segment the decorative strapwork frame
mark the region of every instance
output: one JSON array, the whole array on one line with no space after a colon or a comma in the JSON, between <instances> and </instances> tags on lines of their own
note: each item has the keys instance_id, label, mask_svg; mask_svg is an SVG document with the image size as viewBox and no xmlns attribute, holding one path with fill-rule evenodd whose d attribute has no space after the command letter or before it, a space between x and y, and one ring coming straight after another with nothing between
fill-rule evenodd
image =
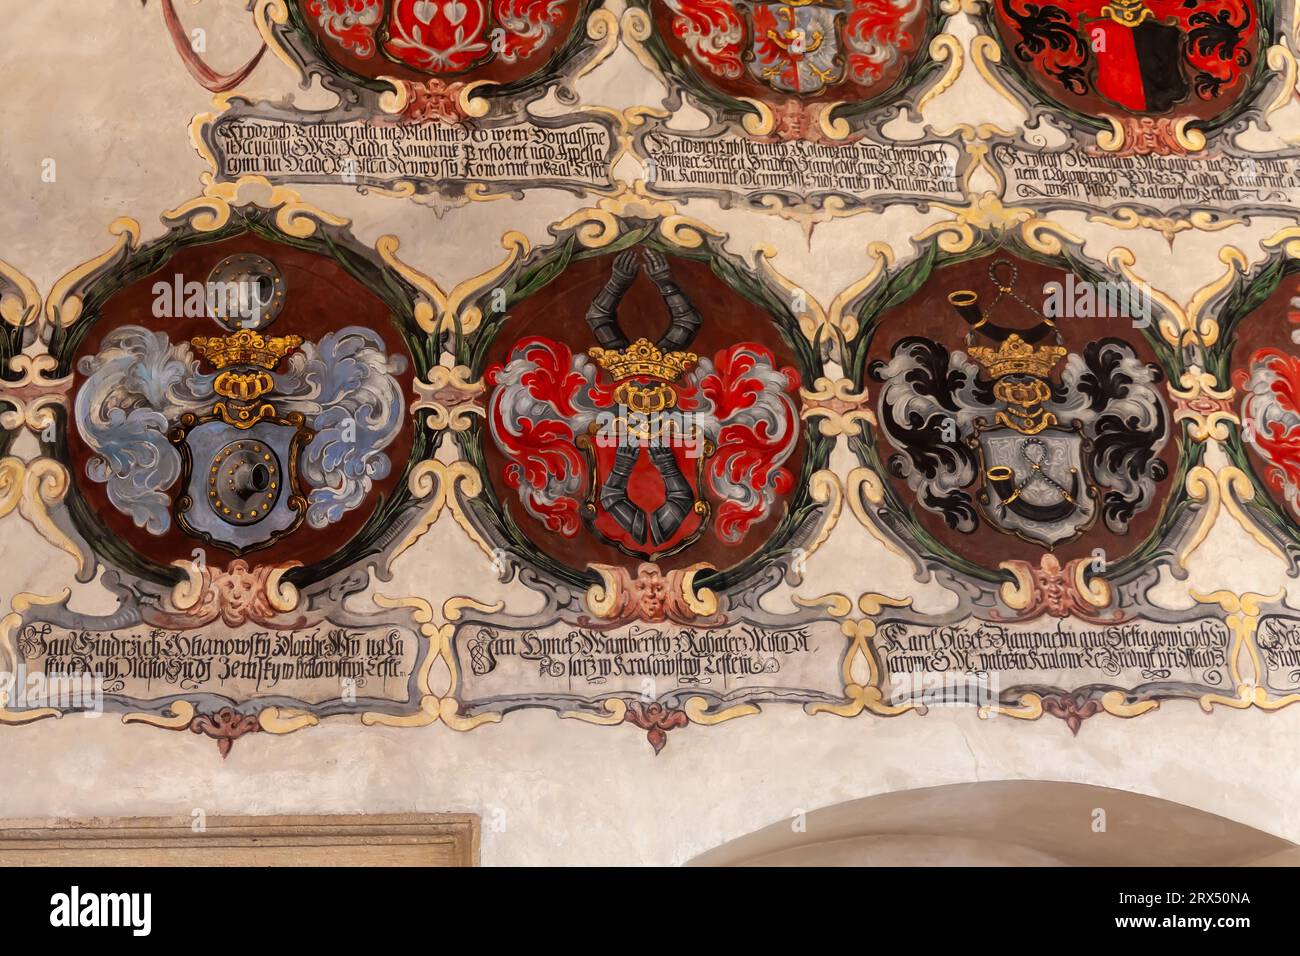
<instances>
[{"instance_id":1,"label":"decorative strapwork frame","mask_svg":"<svg viewBox=\"0 0 1300 956\"><path fill-rule=\"evenodd\" d=\"M926 26L916 46L913 60L894 81L863 102L820 102L797 117L804 137L813 140L840 141L869 129L877 129L894 117L905 113L918 120L917 103L940 91L926 92L926 86L938 76L945 60L950 63L940 88L946 88L962 65L959 43L954 53L952 36L938 42L953 11L950 4L934 0L923 0L926 10ZM684 94L713 118L715 127L728 126L757 137L798 135L790 125L796 118L776 114L769 104L760 99L733 95L699 81L688 66L670 51L654 25L651 8L652 0L629 0L621 23L625 42L644 64L663 78L670 91L664 106L673 111L681 107Z\"/></svg>"},{"instance_id":2,"label":"decorative strapwork frame","mask_svg":"<svg viewBox=\"0 0 1300 956\"><path fill-rule=\"evenodd\" d=\"M1202 323L1201 335L1207 345L1206 408L1214 407L1210 424L1230 463L1219 470L1226 505L1261 546L1287 562L1289 575L1300 574L1300 518L1278 503L1274 494L1289 488L1288 470L1297 464L1285 445L1292 422L1285 418L1275 418L1262 404L1254 415L1249 404L1270 396L1280 403L1275 410L1285 413L1291 392L1286 374L1297 347L1295 338L1282 337L1287 328L1282 325L1250 338L1273 359L1284 363L1279 373L1262 367L1259 383L1252 381L1254 371L1244 360L1242 337L1248 320L1269 301L1277 299L1300 272L1300 230L1290 226L1261 242L1269 255L1252 269L1244 252L1230 245L1221 250L1220 259L1230 268L1206 301L1213 316ZM1262 438L1276 446L1266 452L1258 442ZM1296 322L1293 298L1288 320Z\"/></svg>"},{"instance_id":3,"label":"decorative strapwork frame","mask_svg":"<svg viewBox=\"0 0 1300 956\"><path fill-rule=\"evenodd\" d=\"M115 246L67 273L45 299L42 334L46 350L27 358L29 390L40 389L38 415L29 408L25 424L39 439L39 455L21 466L34 480L18 508L38 532L75 560L77 581L99 580L119 605L111 615L90 615L72 608L70 588L59 595L16 594L0 629L0 656L8 673L24 672L50 656L92 658L97 652L59 638L78 633L112 641L155 641L145 663L159 669L152 676L129 670L83 675L99 680L96 695L79 695L71 706L17 706L11 693L0 709L0 723L20 723L80 711L123 713L123 721L191 731L216 738L224 755L236 737L259 730L282 734L317 724L324 717L350 715L368 722L402 722L430 696L430 668L439 653L418 607L373 594L373 608L359 597L372 589L371 574L389 581L393 540L418 517L419 505L406 480L432 452L431 436L417 427L407 461L394 463L402 478L391 498L380 495L356 534L316 562L227 560L203 549L165 566L137 551L121 536L107 532L77 486L67 442L74 399L74 357L113 296L127 286L157 275L179 251L246 237L327 257L377 298L421 379L436 360L436 344L420 325L424 313L418 289L383 259L398 245L393 237L382 237L377 252L355 240L347 221L304 202L297 194L257 177L210 186L199 196L164 214L165 234L142 243L140 223L123 217L110 226ZM387 658L373 672L297 684L304 693L277 693L274 684L297 679L286 670L237 671L233 659L283 657L304 640L325 657L360 654ZM198 644L238 638L243 649L203 661ZM139 691L152 680L167 690L157 696ZM116 664L136 652L125 650L98 663ZM213 691L213 680L231 681L232 693ZM366 693L368 678L385 685L381 693ZM45 679L76 679L78 675L46 673Z\"/></svg>"},{"instance_id":4,"label":"decorative strapwork frame","mask_svg":"<svg viewBox=\"0 0 1300 956\"><path fill-rule=\"evenodd\" d=\"M1266 102L1265 93L1289 95L1296 79L1294 52L1284 45L1292 27L1290 11L1276 0L1258 0L1259 53L1244 69L1245 85L1227 109L1207 119L1187 117L1169 125L1187 151L1202 149L1206 140L1245 132L1252 120L1259 120L1286 103ZM1124 146L1126 127L1123 117L1109 113L1091 114L1054 99L1036 87L1023 58L1004 47L994 20L996 0L970 0L968 12L972 13L981 33L970 49L977 67L991 85L1026 111L1026 129L1033 129L1043 117L1080 135L1093 135L1099 148L1114 151ZM1044 20L1036 26L1045 31L1044 37L1064 25L1052 21L1052 10L1043 9ZM1104 37L1095 36L1093 55L1105 55ZM1055 36L1060 43L1071 42L1066 34ZM1041 52L1026 42L1026 51ZM1116 18L1123 19L1122 11L1116 10ZM1155 18L1150 12L1145 19Z\"/></svg>"},{"instance_id":5,"label":"decorative strapwork frame","mask_svg":"<svg viewBox=\"0 0 1300 956\"><path fill-rule=\"evenodd\" d=\"M536 706L597 724L631 723L646 733L658 753L668 730L692 722L706 724L757 712L764 701L845 706L837 662L825 653L840 646L841 622L812 605L784 614L762 609L759 599L780 586L799 584L805 561L824 543L842 508L840 481L827 468L833 440L829 430L809 429L803 436L803 459L784 510L757 550L727 569L700 562L661 567L654 558L639 565L565 562L535 545L497 495L485 453L491 384L485 379L490 348L510 327L511 313L579 262L626 253L706 263L714 276L767 313L806 385L825 380L820 355L823 335L792 310L788 291L759 250L752 268L724 249L725 235L629 188L620 195L574 214L551 228L555 242L535 251L516 233L502 238L512 255L505 265L475 280L478 290L441 310L439 333L445 356L439 389L422 402L442 452L411 478L430 495L431 511L402 547L412 547L445 508L491 564L494 581L479 594L457 594L444 601L438 623L445 661L456 680L445 704L465 727L496 721L512 710ZM622 641L652 641L656 653L702 660L705 670L689 676L578 673L551 638L575 641L573 657L599 656ZM739 656L767 660L771 670L728 671L705 646L711 642L749 649ZM785 654L798 674L789 678L775 662ZM512 611L515 601L534 607L541 594L541 610ZM766 640L785 649L764 651ZM587 303L568 306L580 315ZM430 300L446 296L431 287Z\"/></svg>"},{"instance_id":6,"label":"decorative strapwork frame","mask_svg":"<svg viewBox=\"0 0 1300 956\"><path fill-rule=\"evenodd\" d=\"M553 89L559 101L573 105L579 100L571 85L572 80L592 70L611 53L618 43L618 23L601 0L576 0L577 22L570 36L539 69L511 82L474 81L455 85L449 92L456 101L463 86L466 96L458 101L464 116L481 116L506 112L513 113ZM301 3L284 0L259 0L255 13L259 29L275 53L302 74L305 87L315 75L329 88L345 96L366 91L377 96L407 98L420 84L391 77L380 79L366 77L332 61L318 37L309 29ZM483 105L470 105L476 98L484 101ZM438 86L453 86L436 79Z\"/></svg>"},{"instance_id":7,"label":"decorative strapwork frame","mask_svg":"<svg viewBox=\"0 0 1300 956\"><path fill-rule=\"evenodd\" d=\"M33 282L14 267L0 259L0 517L12 510L21 496L24 470L21 459L6 457L13 440L23 428L29 414L37 412L42 403L40 390L31 388L44 367L22 353L36 338L40 311L40 295Z\"/></svg>"},{"instance_id":8,"label":"decorative strapwork frame","mask_svg":"<svg viewBox=\"0 0 1300 956\"><path fill-rule=\"evenodd\" d=\"M1028 228L1022 230L973 232L960 249L950 250L939 236L921 243L917 257L882 276L857 304L857 333L851 341L842 335L839 347L846 358L846 375L861 388L868 386L867 355L878 327L875 319L887 310L906 301L941 267L1005 252L1033 262L1063 268L1087 282L1134 288L1131 277L1111 271L1084 254L1080 242L1044 242ZM1194 489L1204 468L1204 446L1190 437L1191 424L1184 420L1177 431L1180 453L1170 480L1173 491L1155 527L1133 551L1118 560L1106 560L1103 569L1081 568L1079 582L1084 591L1109 594L1153 566L1176 558L1174 571L1181 567L1185 554L1179 547L1204 519ZM983 605L995 608L996 592L1005 585L1018 585L1018 577L1010 567L991 568L969 561L930 535L887 482L876 490L872 512L897 542L905 544L916 557L918 575L934 571L943 579L979 588ZM1148 323L1132 330L1152 346L1170 388L1201 360L1199 347L1190 341L1177 347L1166 338L1172 319L1159 303L1153 303L1155 311ZM878 475L887 474L882 452L868 430L862 428L849 444L863 466Z\"/></svg>"},{"instance_id":9,"label":"decorative strapwork frame","mask_svg":"<svg viewBox=\"0 0 1300 956\"><path fill-rule=\"evenodd\" d=\"M415 299L412 288L348 231L348 221L316 209L285 188L272 187L263 180L249 178L236 183L210 186L202 196L164 214L167 233L142 245L138 222L120 219L112 225L119 242L111 252L70 272L54 286L46 305L45 338L56 378L72 376L72 363L82 341L93 328L105 302L127 286L160 270L178 250L248 234L332 258L389 307L393 326L401 336L414 360L416 375L424 375L436 357L429 337L421 331L414 315ZM68 515L82 543L106 562L144 580L170 586L185 580L185 571L145 559L108 533L74 487L67 497ZM411 507L411 495L403 491L377 509L362 531L335 554L286 572L287 583L305 587L330 577L379 551L386 526ZM42 454L67 467L71 466L67 444L68 411L58 407L58 427L42 444ZM430 454L427 436L418 433L407 469ZM88 553L82 563L88 576L94 562Z\"/></svg>"},{"instance_id":10,"label":"decorative strapwork frame","mask_svg":"<svg viewBox=\"0 0 1300 956\"><path fill-rule=\"evenodd\" d=\"M323 110L304 110L285 100L272 101L230 90L214 97L214 111L195 116L191 124L191 143L219 181L230 181L250 173L280 184L342 184L371 195L413 199L440 206L523 194L526 189L555 188L581 195L615 190L610 170L625 148L625 117L612 109L578 109L579 99L571 84L605 60L618 46L619 22L598 0L585 0L571 35L539 71L513 81L429 78L426 82L392 76L364 77L328 58L315 34L306 26L301 4L284 0L259 0L254 16L267 45L299 74L304 89L317 79L339 98L336 105ZM256 151L262 139L302 138L302 149L287 159L269 160ZM527 175L510 171L527 159L532 144L559 154L546 173L536 163ZM549 96L574 110L533 112L530 105ZM374 142L386 146L382 155L373 151Z\"/></svg>"},{"instance_id":11,"label":"decorative strapwork frame","mask_svg":"<svg viewBox=\"0 0 1300 956\"><path fill-rule=\"evenodd\" d=\"M649 0L630 0L621 22L624 42L648 69L661 76L668 90L661 114L634 129L634 151L646 169L645 180L649 193L671 199L704 197L797 221L809 232L819 223L904 203L925 208L932 200L961 200L963 168L968 159L959 130L937 133L928 126L920 137L899 141L884 134L882 128L898 116L918 122L925 105L950 87L962 70L965 59L960 39L944 31L951 5L925 0L926 25L911 62L892 83L864 102L782 100L776 107L760 98L733 95L700 82L668 47L654 24ZM692 156L720 139L733 151L727 174L710 180L693 169L679 175L680 155ZM669 118L689 102L703 111L710 122L702 129L669 127Z\"/></svg>"},{"instance_id":12,"label":"decorative strapwork frame","mask_svg":"<svg viewBox=\"0 0 1300 956\"><path fill-rule=\"evenodd\" d=\"M1207 714L1217 705L1240 707L1242 700L1254 699L1254 677L1258 655L1249 640L1255 622L1240 612L1262 595L1192 594L1195 604L1187 609L1167 609L1148 599L1147 593L1159 584L1160 573L1154 568L1135 577L1125 589L1124 607L1109 618L1072 619L1059 613L1004 617L977 604L968 593L958 593L958 607L941 614L921 613L901 602L878 602L869 617L857 622L856 647L877 682L861 706L881 716L893 716L910 711L923 715L932 707L972 707L983 720L1001 716L1034 721L1046 715L1062 719L1076 736L1084 720L1102 713L1129 719L1147 713L1170 701L1196 702ZM1035 650L1035 670L1031 677L1009 662L1002 671L971 664L972 659L1013 661L1031 656L1016 652L1018 636L1046 635L1064 650ZM1152 657L1146 666L1133 666L1123 651L1134 633L1140 643L1168 640L1170 646ZM1095 673L1095 679L1080 685L1070 674ZM1179 673L1196 673L1196 679L1179 679Z\"/></svg>"},{"instance_id":13,"label":"decorative strapwork frame","mask_svg":"<svg viewBox=\"0 0 1300 956\"><path fill-rule=\"evenodd\" d=\"M848 445L861 464L846 479L846 499L858 520L892 550L912 561L918 581L935 580L957 596L957 607L937 616L910 607L910 600L872 599L870 615L851 627L858 673L869 673L876 684L858 686L855 708L889 715L938 703L979 703L983 717L998 714L1034 718L1046 713L1063 718L1077 732L1079 721L1101 711L1132 717L1170 699L1198 700L1207 709L1225 695L1235 700L1251 678L1243 675L1244 647L1231 620L1200 606L1189 610L1165 608L1150 595L1164 574L1186 579L1187 561L1207 535L1229 490L1207 464L1206 444L1214 439L1220 422L1207 409L1206 341L1208 304L1230 281L1231 270L1195 295L1188 309L1154 289L1150 319L1134 328L1155 355L1162 370L1173 439L1179 442L1166 496L1151 530L1123 555L1060 561L1046 550L1038 568L1023 560L1002 561L994 568L966 558L929 533L886 477L888 470L875 433L860 422L847 434ZM915 256L897 267L885 250L873 250L881 267L873 282L863 285L837 322L831 323L847 381L864 421L877 422L884 411L869 407L868 353L881 315L912 297L939 268L1003 254L1070 272L1084 282L1137 287L1133 253L1121 247L1111 250L1104 266L1082 253L1082 241L1022 207L1007 208L987 197L947 223L937 223L913 237ZM1018 632L1036 630L1084 637L1075 639L1105 649L1061 665L1055 681L1008 664L1002 672L961 671L964 655L944 656L967 640L982 653L1013 645ZM1189 676L1192 658L1174 668L1153 661L1122 668L1107 649L1123 644L1124 627L1199 632L1197 654L1197 675ZM916 667L929 653L934 658L922 669L957 677L954 683L922 688ZM1150 634L1136 638L1145 649L1158 648L1160 639ZM1080 685L1077 675L1092 671L1098 678ZM903 661L904 670L891 671L891 659ZM1216 605L1216 595L1196 599Z\"/></svg>"},{"instance_id":14,"label":"decorative strapwork frame","mask_svg":"<svg viewBox=\"0 0 1300 956\"><path fill-rule=\"evenodd\" d=\"M464 329L450 330L446 345L469 380L480 380L484 374L486 351L509 320L511 308L557 279L572 262L611 255L636 246L695 261L707 262L716 276L770 313L780 338L795 354L802 380L810 383L825 374L817 344L801 334L797 315L791 311L789 297L765 282L723 249L724 237L715 232L698 232L688 225L666 230L664 220L619 218L617 236L599 244L589 244L577 225L558 233L556 244L536 251L499 284L505 296L485 295L477 304L483 316L482 325L468 334ZM763 549L730 570L702 569L694 581L698 587L722 593L764 572L772 564L789 558L812 514L820 508L809 488L814 475L827 467L832 441L818 432L808 436L808 446L796 483L797 490L783 518ZM491 494L481 494L468 505L470 514L486 528L493 528L493 546L505 549L511 556L527 556L528 563L572 587L590 587L602 583L597 571L566 567L530 546L510 514ZM482 472L487 470L482 456L484 423L477 421L454 435L460 456Z\"/></svg>"},{"instance_id":15,"label":"decorative strapwork frame","mask_svg":"<svg viewBox=\"0 0 1300 956\"><path fill-rule=\"evenodd\" d=\"M1273 711L1300 702L1300 613L1279 595L1248 594L1243 596L1225 595L1223 602L1224 610L1232 613L1232 620L1246 647L1252 669L1252 677L1242 684L1234 698L1215 701L1225 705L1240 708L1256 706L1267 711Z\"/></svg>"},{"instance_id":16,"label":"decorative strapwork frame","mask_svg":"<svg viewBox=\"0 0 1300 956\"><path fill-rule=\"evenodd\" d=\"M1006 200L1038 209L1069 209L1089 213L1092 220L1124 229L1154 228L1168 239L1187 229L1217 231L1267 215L1292 219L1300 189L1297 145L1269 124L1276 113L1296 110L1297 67L1295 14L1292 6L1271 0L1248 0L1246 16L1258 15L1258 49L1240 69L1241 90L1219 113L1153 113L1115 108L1090 114L1051 98L1028 78L1024 57L1044 55L1059 48L1042 39L1052 34L1064 50L1075 40L1061 10L1050 5L1034 8L1039 19L1026 21L1044 45L1024 44L1023 56L1005 46L995 22L995 4L1020 0L969 0L969 11L981 31L970 43L970 60L983 79L1019 111L1016 129L989 129L990 155L1007 187ZM1125 7L1143 9L1141 4L1118 4L1088 23L1090 30L1123 22ZM1206 12L1199 28L1210 33L1219 28ZM1203 38L1197 42L1212 50L1215 43ZM1158 23L1148 10L1146 23ZM1138 69L1131 64L1107 69Z\"/></svg>"}]
</instances>

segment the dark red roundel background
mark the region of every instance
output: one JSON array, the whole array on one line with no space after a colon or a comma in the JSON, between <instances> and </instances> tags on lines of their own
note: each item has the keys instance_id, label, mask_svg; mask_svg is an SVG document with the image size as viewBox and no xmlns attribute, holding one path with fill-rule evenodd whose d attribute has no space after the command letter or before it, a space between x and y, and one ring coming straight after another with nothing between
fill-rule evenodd
<instances>
[{"instance_id":1,"label":"dark red roundel background","mask_svg":"<svg viewBox=\"0 0 1300 956\"><path fill-rule=\"evenodd\" d=\"M805 102L867 102L888 91L920 55L924 55L932 14L928 0L852 0L803 4L725 0L649 0L654 27L672 56L690 71L698 82L735 98L746 97L775 103L795 97ZM816 45L816 52L828 55L818 68L829 75L823 80L805 71L801 80L796 64L802 58L791 45L792 30L800 31L805 49ZM773 70L777 85L762 78Z\"/></svg>"},{"instance_id":2,"label":"dark red roundel background","mask_svg":"<svg viewBox=\"0 0 1300 956\"><path fill-rule=\"evenodd\" d=\"M989 19L1005 51L1004 62L1018 69L1040 92L1061 105L1091 117L1133 115L1210 120L1231 108L1247 90L1263 47L1259 4L1252 0L1142 0L1132 3L1109 3L1104 0L1052 0L1043 4L1028 0L989 0Z\"/></svg>"},{"instance_id":3,"label":"dark red roundel background","mask_svg":"<svg viewBox=\"0 0 1300 956\"><path fill-rule=\"evenodd\" d=\"M326 334L349 326L365 326L382 336L388 353L407 356L407 370L398 378L408 403L413 392L414 364L399 332L393 325L387 305L330 258L247 234L217 242L184 247L155 271L113 294L103 306L98 320L79 345L72 361L75 394L86 381L77 368L81 357L96 354L105 335L124 325L138 325L166 333L173 343L187 342L194 336L222 335L224 330L209 317L154 318L154 285L161 281L171 283L179 273L185 282L205 282L213 268L226 257L238 253L251 253L272 260L286 280L286 307L265 333L278 336L297 334L305 341L317 341ZM186 534L174 521L160 537L141 528L109 502L105 486L88 478L85 467L93 453L80 436L73 419L68 430L67 447L73 482L106 534L125 542L142 557L164 566L181 559L190 560L195 547L204 547L209 565L225 566L234 555ZM393 495L412 451L413 429L404 426L385 451L392 463L391 473L372 488L368 501L325 528L316 530L304 522L290 534L264 549L248 552L241 558L252 566L297 561L309 566L337 552L363 527L381 498ZM180 493L179 481L166 492L174 497Z\"/></svg>"},{"instance_id":4,"label":"dark red roundel background","mask_svg":"<svg viewBox=\"0 0 1300 956\"><path fill-rule=\"evenodd\" d=\"M882 313L873 326L865 369L877 361L888 361L898 340L915 335L941 344L948 353L970 349L966 338L971 328L954 310L947 297L957 289L977 292L981 304L991 303L999 291L988 270L994 259L1012 260L1018 273L1014 288L1029 302L1042 309L1044 286L1052 282L1066 282L1067 273L1059 268L1000 253L938 268L910 299ZM1005 560L1022 560L1036 566L1047 549L1039 544L996 529L981 515L976 529L968 534L947 526L941 514L920 506L905 479L887 473L882 476L926 532L955 553L986 568L995 568ZM1170 421L1170 436L1158 457L1165 465L1167 476L1157 485L1157 502L1132 518L1124 535L1110 530L1099 516L1079 537L1058 544L1051 552L1063 563L1102 548L1112 562L1136 549L1158 524L1166 497L1172 494L1182 432L1173 427L1167 407L1165 420ZM1115 336L1130 345L1143 363L1160 364L1154 350L1129 322L1111 318L1067 318L1058 322L1064 345L1073 354L1096 340ZM1036 324L1036 317L1005 300L995 320L1013 329ZM871 430L884 463L897 452L879 422ZM878 403L882 384L868 377L874 407ZM1159 392L1167 404L1165 382L1160 383ZM979 487L964 489L973 496Z\"/></svg>"},{"instance_id":5,"label":"dark red roundel background","mask_svg":"<svg viewBox=\"0 0 1300 956\"><path fill-rule=\"evenodd\" d=\"M511 308L509 321L501 329L486 356L485 368L507 363L517 342L532 337L543 337L564 343L576 355L597 344L584 318L587 310L610 276L614 255L574 261L558 278ZM735 291L715 275L707 262L669 256L674 279L704 318L697 337L689 350L707 358L740 342L752 342L771 350L778 366L798 369L796 359L777 331L771 315ZM565 537L547 530L521 503L518 491L505 483L505 472L509 461L484 427L483 446L492 492L533 545L562 565L581 570L591 563L622 565L633 569L643 560L610 545L581 525L575 537ZM789 492L779 496L768 517L753 524L738 544L728 544L712 533L704 533L696 542L658 562L665 570L705 562L721 570L733 567L762 548L784 515ZM631 342L643 336L656 341L669 321L665 303L653 282L641 272L623 299L617 315L620 325ZM797 480L806 450L801 422L798 441L784 466Z\"/></svg>"},{"instance_id":6,"label":"dark red roundel background","mask_svg":"<svg viewBox=\"0 0 1300 956\"><path fill-rule=\"evenodd\" d=\"M335 64L352 73L372 80L387 76L422 82L433 77L462 81L490 81L503 84L523 79L543 69L570 37L583 15L596 5L585 0L295 0L297 16Z\"/></svg>"}]
</instances>

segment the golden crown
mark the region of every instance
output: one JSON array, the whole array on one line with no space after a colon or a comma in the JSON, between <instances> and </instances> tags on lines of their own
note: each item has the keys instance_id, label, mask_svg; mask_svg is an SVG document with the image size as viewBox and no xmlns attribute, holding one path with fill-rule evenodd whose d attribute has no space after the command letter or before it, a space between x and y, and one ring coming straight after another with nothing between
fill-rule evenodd
<instances>
[{"instance_id":1,"label":"golden crown","mask_svg":"<svg viewBox=\"0 0 1300 956\"><path fill-rule=\"evenodd\" d=\"M696 365L700 359L695 353L683 352L663 352L647 339L641 338L622 351L611 350L595 347L589 349L589 355L602 368L609 372L616 381L639 376L654 378L667 382L674 382Z\"/></svg>"},{"instance_id":2,"label":"golden crown","mask_svg":"<svg viewBox=\"0 0 1300 956\"><path fill-rule=\"evenodd\" d=\"M990 348L978 347L969 349L970 356L987 370L992 377L997 378L1013 375L1026 375L1044 379L1050 377L1054 368L1069 352L1066 348L1059 346L1047 346L1036 348L1023 340L1019 335L1012 333L996 351Z\"/></svg>"},{"instance_id":3,"label":"golden crown","mask_svg":"<svg viewBox=\"0 0 1300 956\"><path fill-rule=\"evenodd\" d=\"M274 369L283 357L301 345L303 340L300 336L266 337L252 330L244 329L230 335L192 338L191 345L218 371L231 367L254 367L270 370Z\"/></svg>"},{"instance_id":4,"label":"golden crown","mask_svg":"<svg viewBox=\"0 0 1300 956\"><path fill-rule=\"evenodd\" d=\"M191 344L219 373L212 387L217 394L238 402L252 402L274 389L274 381L268 373L278 365L281 359L302 344L301 336L266 337L252 330L244 329L230 335L192 338ZM250 369L238 372L234 369Z\"/></svg>"}]
</instances>

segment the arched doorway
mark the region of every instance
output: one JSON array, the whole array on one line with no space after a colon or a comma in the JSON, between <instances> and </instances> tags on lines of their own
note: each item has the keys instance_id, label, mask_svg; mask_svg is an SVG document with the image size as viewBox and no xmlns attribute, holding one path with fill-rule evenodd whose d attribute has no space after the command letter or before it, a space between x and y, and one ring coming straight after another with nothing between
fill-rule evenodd
<instances>
[{"instance_id":1,"label":"arched doorway","mask_svg":"<svg viewBox=\"0 0 1300 956\"><path fill-rule=\"evenodd\" d=\"M1293 865L1300 859L1300 847L1263 831L1185 805L1129 791L1056 781L989 781L892 792L825 807L750 833L692 859L688 866L1192 866Z\"/></svg>"}]
</instances>

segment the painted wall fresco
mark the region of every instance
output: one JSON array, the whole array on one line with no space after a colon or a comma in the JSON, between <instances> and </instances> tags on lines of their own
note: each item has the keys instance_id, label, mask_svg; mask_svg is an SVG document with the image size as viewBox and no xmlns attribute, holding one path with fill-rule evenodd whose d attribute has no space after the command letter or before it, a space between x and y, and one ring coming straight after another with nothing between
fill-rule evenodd
<instances>
[{"instance_id":1,"label":"painted wall fresco","mask_svg":"<svg viewBox=\"0 0 1300 956\"><path fill-rule=\"evenodd\" d=\"M0 652L9 682L0 722L19 725L98 708L130 725L205 735L226 755L243 735L301 732L324 721L468 731L528 708L600 726L632 726L657 754L684 730L790 707L817 721L972 707L984 719L1057 717L1075 735L1092 716L1132 718L1160 708L1275 710L1300 700L1300 607L1294 596L1217 583L1206 541L1230 526L1293 580L1300 572L1300 167L1294 11L1263 2L1017 4L1014 0L724 2L720 0L258 0L237 25L250 56L225 73L173 0L146 0L133 15L161 17L189 76L214 97L185 130L197 162L193 197L109 222L102 251L41 290L13 264L0 261L0 519L33 528L67 583L58 594L7 590ZM386 210L419 208L418 230L388 231Z\"/></svg>"}]
</instances>

